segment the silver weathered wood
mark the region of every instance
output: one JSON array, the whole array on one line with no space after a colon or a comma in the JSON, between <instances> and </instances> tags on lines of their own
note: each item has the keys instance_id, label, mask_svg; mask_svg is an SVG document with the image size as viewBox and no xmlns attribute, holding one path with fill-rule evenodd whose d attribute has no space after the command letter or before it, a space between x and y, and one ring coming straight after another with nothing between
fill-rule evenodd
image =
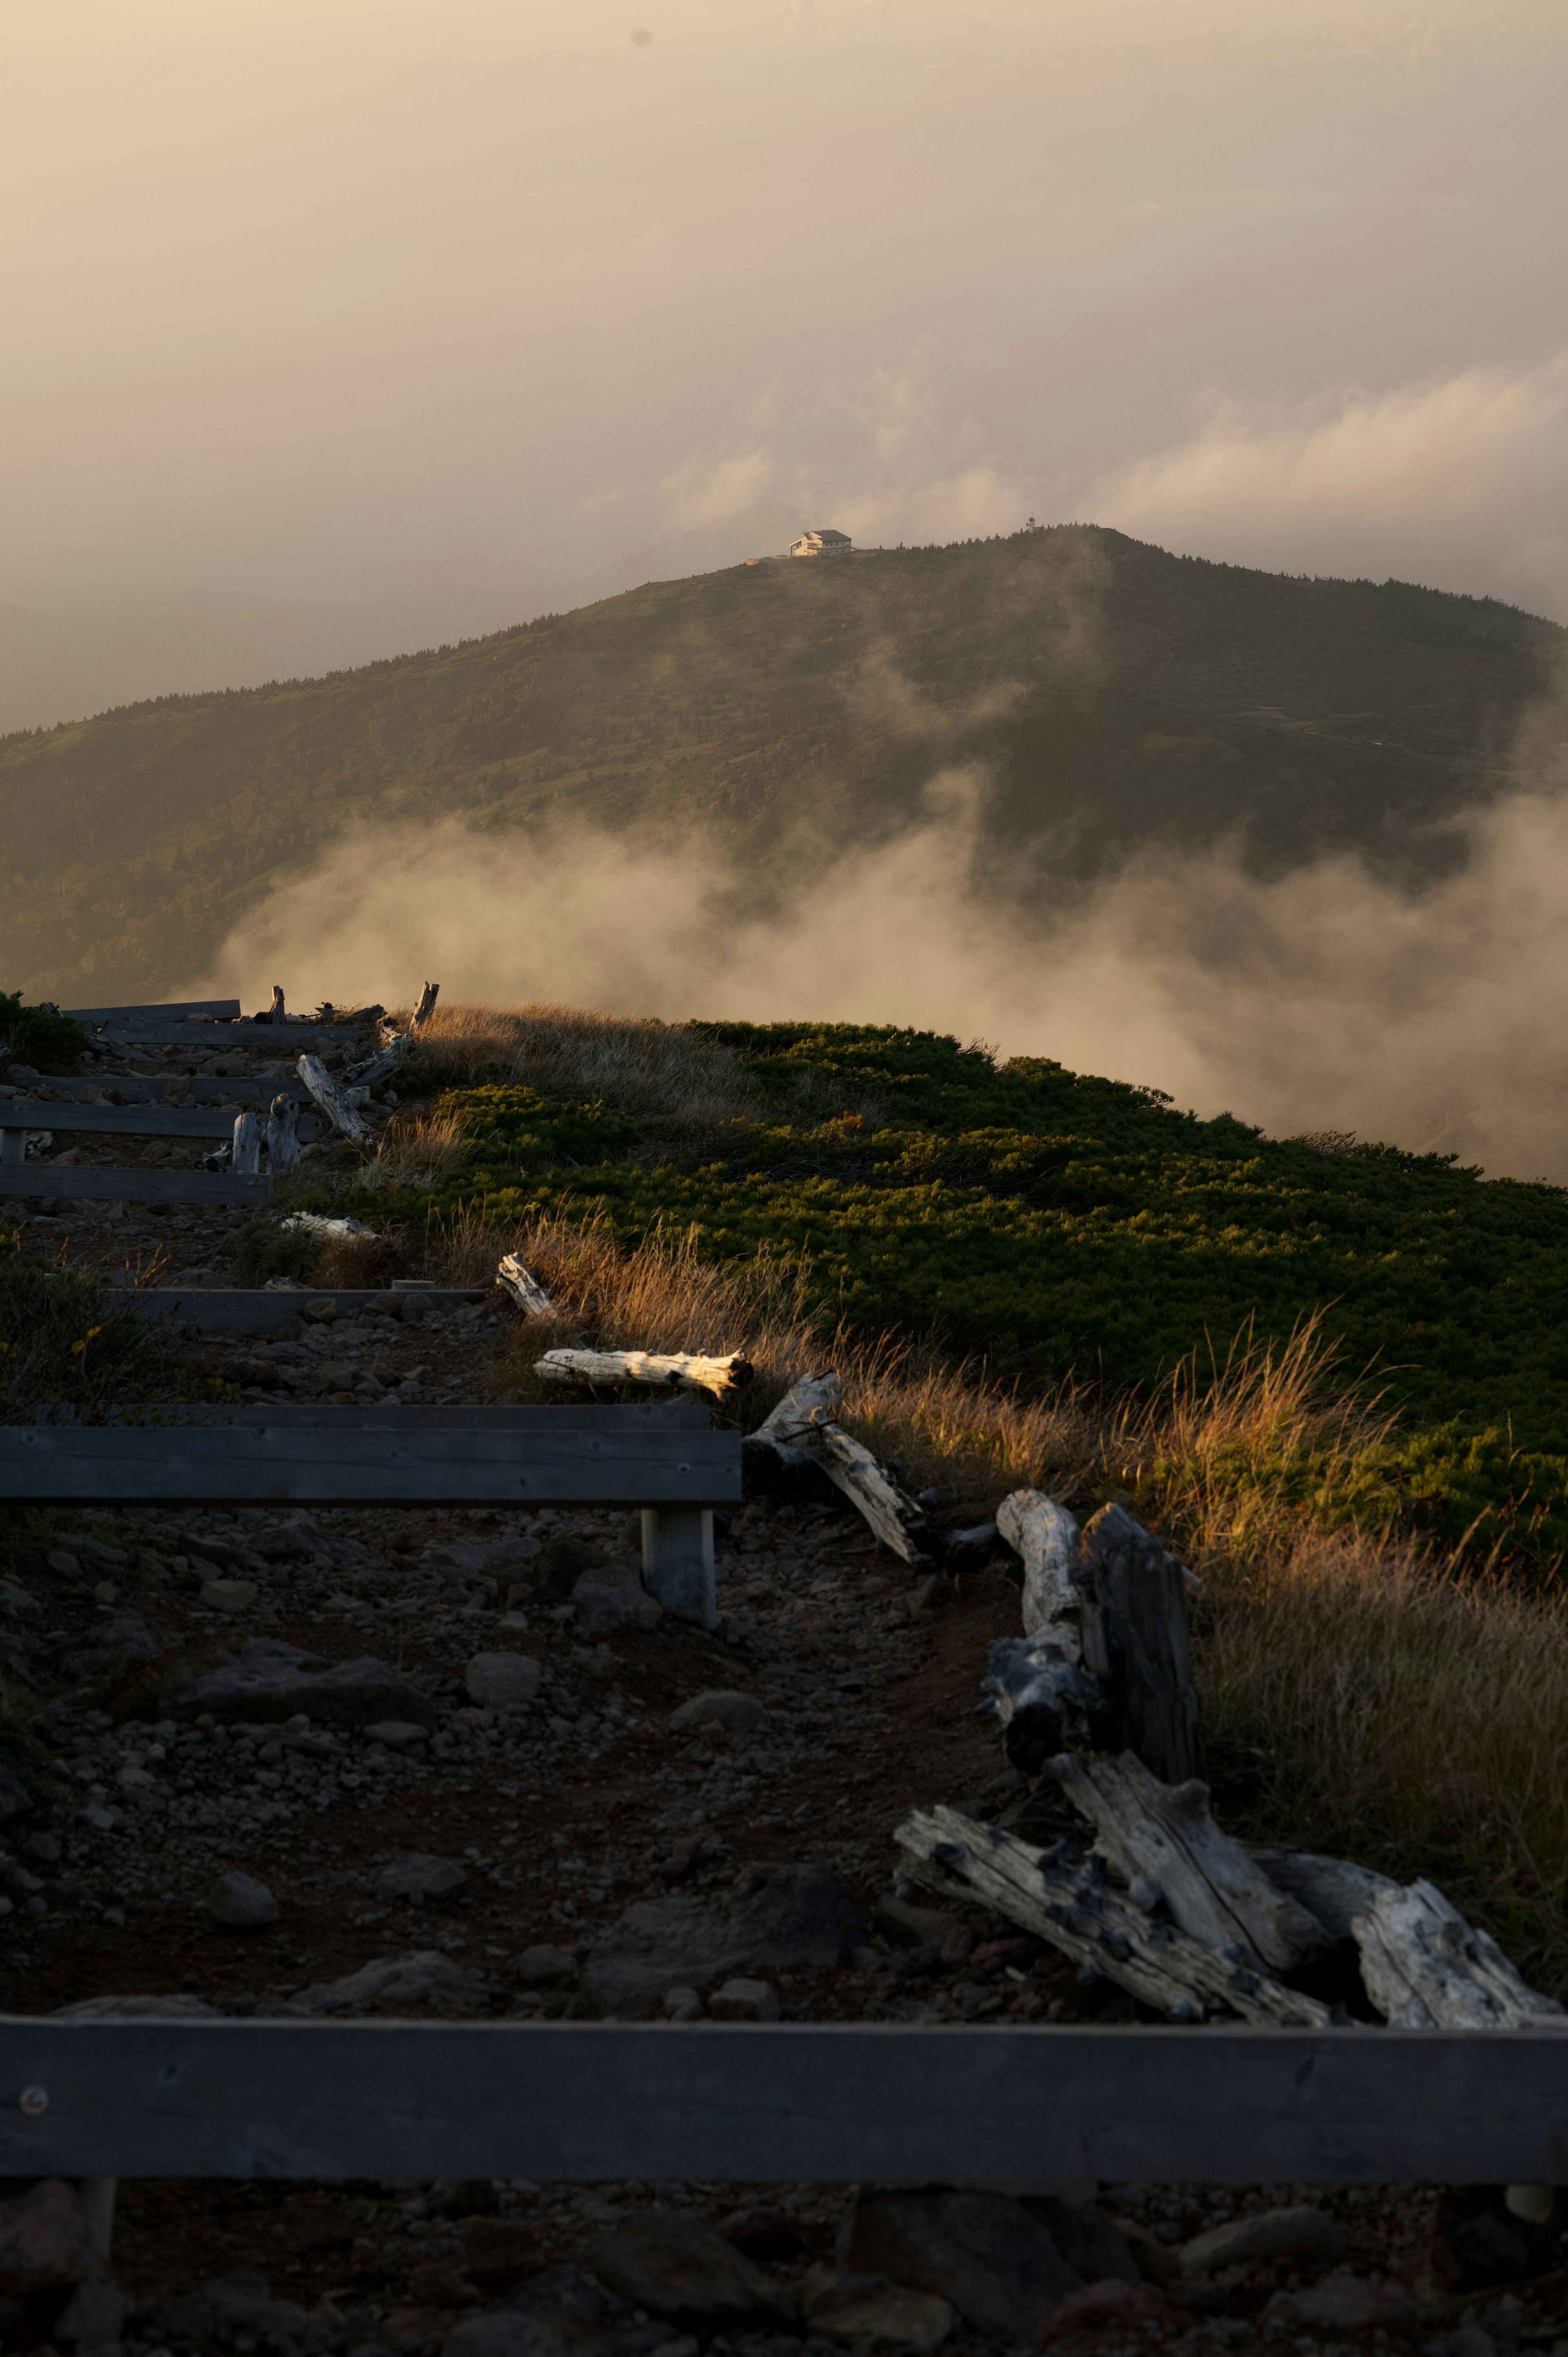
<instances>
[{"instance_id":1,"label":"silver weathered wood","mask_svg":"<svg viewBox=\"0 0 1568 2357\"><path fill-rule=\"evenodd\" d=\"M554 1306L545 1289L534 1277L516 1254L508 1254L498 1263L497 1282L528 1316L554 1316Z\"/></svg>"},{"instance_id":2,"label":"silver weathered wood","mask_svg":"<svg viewBox=\"0 0 1568 2357\"><path fill-rule=\"evenodd\" d=\"M847 1432L838 1420L841 1394L835 1373L799 1379L753 1435L748 1445L754 1449L770 1448L782 1467L818 1466L858 1510L885 1546L908 1563L916 1560L918 1553L909 1533L923 1518L919 1508L863 1444Z\"/></svg>"},{"instance_id":3,"label":"silver weathered wood","mask_svg":"<svg viewBox=\"0 0 1568 2357\"><path fill-rule=\"evenodd\" d=\"M1279 1845L1244 1845L1247 1854L1276 1887L1295 1898L1334 1940L1352 1940L1354 1918L1381 1892L1394 1893L1402 1887L1392 1878L1349 1861Z\"/></svg>"},{"instance_id":4,"label":"silver weathered wood","mask_svg":"<svg viewBox=\"0 0 1568 2357\"><path fill-rule=\"evenodd\" d=\"M26 1162L27 1142L31 1130L22 1123L0 1128L0 1164L22 1164Z\"/></svg>"},{"instance_id":5,"label":"silver weathered wood","mask_svg":"<svg viewBox=\"0 0 1568 2357\"><path fill-rule=\"evenodd\" d=\"M424 985L420 999L412 1019L412 1028L416 1032L424 1028L434 1011L440 987L438 984L426 981Z\"/></svg>"},{"instance_id":6,"label":"silver weathered wood","mask_svg":"<svg viewBox=\"0 0 1568 2357\"><path fill-rule=\"evenodd\" d=\"M681 1619L711 1630L717 1622L713 1516L709 1510L644 1508L641 1516L643 1585L665 1609Z\"/></svg>"},{"instance_id":7,"label":"silver weathered wood","mask_svg":"<svg viewBox=\"0 0 1568 2357\"><path fill-rule=\"evenodd\" d=\"M285 994L281 985L274 985L273 988L270 1013L273 1024L283 1024L286 1019L286 1014Z\"/></svg>"},{"instance_id":8,"label":"silver weathered wood","mask_svg":"<svg viewBox=\"0 0 1568 2357\"><path fill-rule=\"evenodd\" d=\"M259 1175L261 1165L262 1133L254 1114L247 1111L238 1115L234 1121L230 1168L233 1176Z\"/></svg>"},{"instance_id":9,"label":"silver weathered wood","mask_svg":"<svg viewBox=\"0 0 1568 2357\"><path fill-rule=\"evenodd\" d=\"M534 1365L534 1372L547 1381L600 1383L607 1384L644 1383L671 1388L692 1388L720 1395L748 1382L754 1370L740 1352L717 1357L689 1353L657 1353L636 1351L606 1351L562 1348L547 1351Z\"/></svg>"},{"instance_id":10,"label":"silver weathered wood","mask_svg":"<svg viewBox=\"0 0 1568 2357\"><path fill-rule=\"evenodd\" d=\"M1186 1604L1186 1574L1175 1558L1118 1504L1102 1507L1083 1530L1084 1548L1093 1568L1083 1620L1084 1657L1116 1714L1119 1725L1115 1747L1133 1750L1161 1781L1176 1785L1196 1775L1198 1703L1191 1665Z\"/></svg>"},{"instance_id":11,"label":"silver weathered wood","mask_svg":"<svg viewBox=\"0 0 1568 2357\"><path fill-rule=\"evenodd\" d=\"M302 1054L298 1062L299 1077L335 1128L355 1142L369 1143L375 1134L348 1091L338 1087L317 1056Z\"/></svg>"},{"instance_id":12,"label":"silver weathered wood","mask_svg":"<svg viewBox=\"0 0 1568 2357\"><path fill-rule=\"evenodd\" d=\"M453 2180L519 2176L537 2181L877 2182L1044 2190L1060 2181L1367 2184L1568 2182L1568 2039L1530 2031L1460 2034L1293 2029L872 2025L196 2021L70 2022L0 2018L0 2169L12 2176ZM44 2091L48 2108L25 2116L16 2100L29 2087Z\"/></svg>"},{"instance_id":13,"label":"silver weathered wood","mask_svg":"<svg viewBox=\"0 0 1568 2357\"><path fill-rule=\"evenodd\" d=\"M1156 2009L1183 2020L1229 2013L1251 2021L1327 2025L1328 2007L1213 1951L1175 1925L1158 1921L1133 1897L1083 1868L1058 1865L1039 1850L1000 1829L983 1825L948 1807L912 1811L894 1832L915 1878L944 1896L995 1909Z\"/></svg>"},{"instance_id":14,"label":"silver weathered wood","mask_svg":"<svg viewBox=\"0 0 1568 2357\"><path fill-rule=\"evenodd\" d=\"M59 1134L70 1134L203 1139L231 1137L234 1125L234 1113L229 1108L177 1108L156 1103L115 1105L0 1102L0 1134L47 1127ZM306 1136L314 1135L314 1116L305 1115L299 1134Z\"/></svg>"},{"instance_id":15,"label":"silver weathered wood","mask_svg":"<svg viewBox=\"0 0 1568 2357\"><path fill-rule=\"evenodd\" d=\"M298 1105L292 1097L281 1093L274 1098L268 1114L265 1134L269 1174L274 1178L294 1172L299 1165L302 1125ZM314 1130L313 1120L307 1127Z\"/></svg>"},{"instance_id":16,"label":"silver weathered wood","mask_svg":"<svg viewBox=\"0 0 1568 2357\"><path fill-rule=\"evenodd\" d=\"M198 1170L129 1168L85 1165L59 1165L45 1161L6 1167L3 1186L5 1195L54 1197L75 1201L103 1200L190 1202L261 1209L270 1200L270 1181L265 1175L245 1177Z\"/></svg>"},{"instance_id":17,"label":"silver weathered wood","mask_svg":"<svg viewBox=\"0 0 1568 2357\"><path fill-rule=\"evenodd\" d=\"M198 1002L160 1003L63 1010L70 1018L85 1025L100 1026L142 1022L177 1022L192 1016L231 1020L238 1019L242 1011L239 999L213 999Z\"/></svg>"},{"instance_id":18,"label":"silver weathered wood","mask_svg":"<svg viewBox=\"0 0 1568 2357\"><path fill-rule=\"evenodd\" d=\"M412 1298L425 1308L450 1308L483 1298L482 1292L467 1289L423 1289L412 1296L371 1289L198 1288L177 1287L138 1288L125 1298L140 1313L152 1318L174 1318L210 1329L246 1333L275 1330L300 1315L304 1307L334 1303L338 1315L347 1319L378 1305L400 1308Z\"/></svg>"},{"instance_id":19,"label":"silver weathered wood","mask_svg":"<svg viewBox=\"0 0 1568 2357\"><path fill-rule=\"evenodd\" d=\"M1197 1940L1217 1950L1239 1946L1242 1961L1254 1969L1285 1974L1330 1943L1320 1921L1271 1880L1255 1860L1212 1821L1208 1787L1195 1780L1176 1787L1164 1784L1130 1751L1114 1760L1101 1754L1063 1754L1051 1761L1051 1771L1067 1798L1097 1828L1097 1848L1122 1884L1161 1898L1175 1922Z\"/></svg>"},{"instance_id":20,"label":"silver weathered wood","mask_svg":"<svg viewBox=\"0 0 1568 2357\"><path fill-rule=\"evenodd\" d=\"M314 1409L307 1426L280 1414L261 1425L81 1427L46 1425L0 1427L0 1499L63 1503L132 1501L506 1503L700 1507L739 1502L740 1444L734 1434L610 1422L613 1411L601 1411L592 1423L564 1415L558 1425L489 1424L427 1431L392 1421L400 1412L389 1409L376 1426L363 1425L354 1410Z\"/></svg>"},{"instance_id":21,"label":"silver weathered wood","mask_svg":"<svg viewBox=\"0 0 1568 2357\"><path fill-rule=\"evenodd\" d=\"M1073 1576L1079 1564L1081 1534L1077 1519L1047 1495L1033 1489L1012 1492L997 1509L996 1524L1001 1538L1023 1561L1025 1575L1022 1605L1023 1627L1027 1637L1048 1631L1069 1660L1081 1661L1082 1593Z\"/></svg>"},{"instance_id":22,"label":"silver weathered wood","mask_svg":"<svg viewBox=\"0 0 1568 2357\"><path fill-rule=\"evenodd\" d=\"M1554 2021L1560 2031L1568 2031L1568 2018L1556 2001L1530 1989L1489 1934L1471 1926L1435 1887L1421 1879L1380 1892L1353 1920L1352 1932L1359 1953L1361 1978L1370 1999L1391 2026L1402 2029L1490 2029L1540 2027Z\"/></svg>"}]
</instances>

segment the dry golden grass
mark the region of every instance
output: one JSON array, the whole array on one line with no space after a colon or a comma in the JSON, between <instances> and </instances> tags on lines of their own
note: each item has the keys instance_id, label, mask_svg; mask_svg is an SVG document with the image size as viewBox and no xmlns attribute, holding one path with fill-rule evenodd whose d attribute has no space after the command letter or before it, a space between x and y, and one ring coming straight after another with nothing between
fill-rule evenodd
<instances>
[{"instance_id":1,"label":"dry golden grass","mask_svg":"<svg viewBox=\"0 0 1568 2357\"><path fill-rule=\"evenodd\" d=\"M1252 1835L1351 1857L1407 1879L1423 1873L1496 1935L1525 1973L1554 1995L1568 1989L1568 1600L1437 1561L1417 1545L1356 1533L1303 1529L1286 1550L1210 1566L1211 1592L1196 1633L1208 1769L1229 1803L1230 1820Z\"/></svg>"},{"instance_id":2,"label":"dry golden grass","mask_svg":"<svg viewBox=\"0 0 1568 2357\"><path fill-rule=\"evenodd\" d=\"M474 1148L465 1138L456 1117L437 1115L392 1123L380 1137L375 1151L360 1163L353 1183L371 1191L400 1187L424 1190L456 1175L472 1157Z\"/></svg>"},{"instance_id":3,"label":"dry golden grass","mask_svg":"<svg viewBox=\"0 0 1568 2357\"><path fill-rule=\"evenodd\" d=\"M438 1006L420 1036L419 1058L410 1067L410 1079L416 1082L421 1064L446 1083L468 1082L498 1066L517 1082L547 1092L609 1101L620 1111L705 1125L757 1112L759 1093L737 1055L683 1026L559 1006L531 1005L513 1010Z\"/></svg>"},{"instance_id":4,"label":"dry golden grass","mask_svg":"<svg viewBox=\"0 0 1568 2357\"><path fill-rule=\"evenodd\" d=\"M692 1237L619 1248L605 1227L552 1220L505 1232L472 1219L451 1231L426 1270L450 1285L487 1282L501 1252L516 1250L559 1305L556 1318L520 1320L508 1376L514 1395L532 1394L531 1363L553 1340L712 1351L746 1346L759 1378L731 1412L755 1425L793 1376L833 1366L844 1387L846 1421L882 1456L899 1460L908 1487L940 1486L945 1517L977 1520L1014 1488L1035 1485L1079 1508L1116 1491L1197 1567L1208 1590L1194 1630L1208 1765L1227 1823L1256 1838L1289 1840L1439 1883L1462 1910L1489 1928L1539 1986L1568 1993L1568 1603L1441 1560L1391 1528L1325 1529L1301 1470L1330 1485L1388 1431L1377 1403L1334 1386L1332 1360L1313 1325L1275 1351L1247 1338L1205 1375L1190 1361L1156 1398L1109 1397L1069 1387L1029 1400L909 1345L857 1341L811 1315L803 1271L781 1262L717 1266L698 1259Z\"/></svg>"}]
</instances>

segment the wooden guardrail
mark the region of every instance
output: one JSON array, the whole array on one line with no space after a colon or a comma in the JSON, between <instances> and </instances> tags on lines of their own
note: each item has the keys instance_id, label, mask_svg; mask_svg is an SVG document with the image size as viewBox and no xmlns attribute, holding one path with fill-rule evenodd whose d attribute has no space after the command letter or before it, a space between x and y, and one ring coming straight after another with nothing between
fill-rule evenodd
<instances>
[{"instance_id":1,"label":"wooden guardrail","mask_svg":"<svg viewBox=\"0 0 1568 2357\"><path fill-rule=\"evenodd\" d=\"M192 1016L235 1021L241 1017L241 1004L237 998L173 1003L140 1003L136 1005L61 1010L70 1018L89 1028L111 1022L143 1020L174 1021Z\"/></svg>"},{"instance_id":2,"label":"wooden guardrail","mask_svg":"<svg viewBox=\"0 0 1568 2357\"><path fill-rule=\"evenodd\" d=\"M262 1208L270 1200L271 1182L267 1175L26 1161L27 1135L47 1130L109 1135L205 1138L231 1136L235 1117L208 1110L146 1106L39 1105L37 1102L0 1102L0 1197L46 1196L70 1200L178 1201Z\"/></svg>"},{"instance_id":3,"label":"wooden guardrail","mask_svg":"<svg viewBox=\"0 0 1568 2357\"><path fill-rule=\"evenodd\" d=\"M1539 2033L992 2026L316 2023L277 2020L90 2022L0 2017L0 2171L30 2177L307 2178L864 2181L1039 2190L1067 2180L1255 2184L1562 2183L1568 2178L1568 2038Z\"/></svg>"}]
</instances>

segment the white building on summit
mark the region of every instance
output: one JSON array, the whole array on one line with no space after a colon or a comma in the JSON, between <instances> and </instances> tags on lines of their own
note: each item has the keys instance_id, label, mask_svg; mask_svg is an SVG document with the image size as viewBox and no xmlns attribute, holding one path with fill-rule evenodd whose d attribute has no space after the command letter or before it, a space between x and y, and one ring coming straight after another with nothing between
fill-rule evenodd
<instances>
[{"instance_id":1,"label":"white building on summit","mask_svg":"<svg viewBox=\"0 0 1568 2357\"><path fill-rule=\"evenodd\" d=\"M819 557L850 553L852 546L850 536L832 528L808 529L789 545L789 554L792 557Z\"/></svg>"}]
</instances>

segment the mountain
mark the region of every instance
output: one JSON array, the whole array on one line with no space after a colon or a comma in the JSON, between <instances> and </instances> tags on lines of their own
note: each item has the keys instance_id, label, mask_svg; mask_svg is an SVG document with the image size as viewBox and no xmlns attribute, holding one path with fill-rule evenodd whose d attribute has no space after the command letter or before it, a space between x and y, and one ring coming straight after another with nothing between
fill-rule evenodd
<instances>
[{"instance_id":1,"label":"mountain","mask_svg":"<svg viewBox=\"0 0 1568 2357\"><path fill-rule=\"evenodd\" d=\"M998 890L1025 894L1043 873L1087 877L1152 840L1190 846L1240 834L1255 866L1274 870L1337 847L1412 878L1455 854L1434 823L1497 785L1521 712L1549 687L1568 632L1512 608L1402 585L1285 577L1179 557L1098 527L1062 526L1002 540L746 565L645 587L488 637L313 680L156 700L0 742L0 816L8 913L4 986L77 1003L156 994L201 969L266 888L347 831L457 813L489 829L580 819L658 839L702 829L727 843L764 894L769 848L814 825L840 845L886 836L908 823L934 770L982 763L993 783L985 815Z\"/></svg>"}]
</instances>

